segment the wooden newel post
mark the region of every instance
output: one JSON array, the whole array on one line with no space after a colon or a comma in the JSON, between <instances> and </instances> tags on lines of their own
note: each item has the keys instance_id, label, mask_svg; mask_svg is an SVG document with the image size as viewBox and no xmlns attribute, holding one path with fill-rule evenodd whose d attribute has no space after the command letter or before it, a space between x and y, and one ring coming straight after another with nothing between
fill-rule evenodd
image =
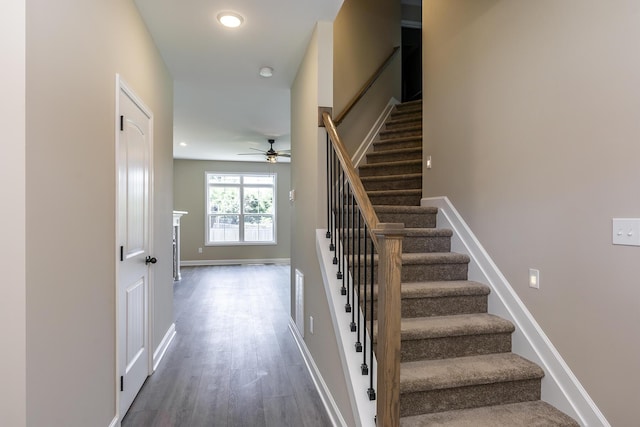
<instances>
[{"instance_id":1,"label":"wooden newel post","mask_svg":"<svg viewBox=\"0 0 640 427\"><path fill-rule=\"evenodd\" d=\"M377 427L398 427L400 418L400 349L401 295L402 241L405 235L404 224L400 223L381 223L374 231L378 240L378 284L379 288L378 303L378 330L376 352L378 366L377 381Z\"/></svg>"}]
</instances>

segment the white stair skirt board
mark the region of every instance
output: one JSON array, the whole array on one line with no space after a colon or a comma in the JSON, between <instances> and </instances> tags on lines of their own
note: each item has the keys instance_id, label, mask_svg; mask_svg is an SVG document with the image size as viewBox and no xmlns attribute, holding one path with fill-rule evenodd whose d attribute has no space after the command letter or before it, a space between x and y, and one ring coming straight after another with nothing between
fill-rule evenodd
<instances>
[{"instance_id":1,"label":"white stair skirt board","mask_svg":"<svg viewBox=\"0 0 640 427\"><path fill-rule=\"evenodd\" d=\"M168 329L164 336L162 340L153 354L153 363L152 361L153 371L155 372L170 345L175 337L176 333L175 323L173 323Z\"/></svg>"},{"instance_id":2,"label":"white stair skirt board","mask_svg":"<svg viewBox=\"0 0 640 427\"><path fill-rule=\"evenodd\" d=\"M374 141L384 126L387 119L390 115L395 105L400 104L400 102L394 98L391 98L386 106L354 154L351 161L356 169L361 164L366 155L370 150Z\"/></svg>"},{"instance_id":3,"label":"white stair skirt board","mask_svg":"<svg viewBox=\"0 0 640 427\"><path fill-rule=\"evenodd\" d=\"M295 269L295 323L300 334L304 338L304 274L297 269Z\"/></svg>"},{"instance_id":4,"label":"white stair skirt board","mask_svg":"<svg viewBox=\"0 0 640 427\"><path fill-rule=\"evenodd\" d=\"M329 241L326 237L326 229L317 229L316 234L316 247L326 293L335 333L338 343L339 354L342 364L355 421L357 427L375 427L376 401L370 401L367 394L369 386L369 375L361 375L362 353L357 353L354 348L355 336L350 329L351 313L346 313L344 307L344 297L340 292L342 280L336 279L338 268L333 262L333 254L329 249ZM374 354L374 359L369 368L371 372L377 373L377 364ZM365 323L359 311L360 325ZM350 280L350 275L345 271L345 280ZM371 344L371 338L367 335L368 344L367 349ZM363 332L367 334L366 327ZM378 379L376 374L374 380Z\"/></svg>"},{"instance_id":5,"label":"white stair skirt board","mask_svg":"<svg viewBox=\"0 0 640 427\"><path fill-rule=\"evenodd\" d=\"M491 289L489 296L489 304L491 312L513 322L517 328L512 337L512 351L542 366L546 374L542 382L542 399L576 419L585 427L610 427L610 425L526 307L519 297L447 197L434 197L421 199L421 206L438 207L437 224L438 228L449 228L453 230L453 236L451 242L451 251L469 255L470 259L468 278L489 285Z\"/></svg>"},{"instance_id":6,"label":"white stair skirt board","mask_svg":"<svg viewBox=\"0 0 640 427\"><path fill-rule=\"evenodd\" d=\"M275 264L290 265L290 258L274 258L272 259L236 259L214 260L185 260L181 261L181 266L207 266L230 265L236 265L265 264Z\"/></svg>"},{"instance_id":7,"label":"white stair skirt board","mask_svg":"<svg viewBox=\"0 0 640 427\"><path fill-rule=\"evenodd\" d=\"M289 328L299 349L316 388L331 420L333 427L347 427L346 423L342 416L336 403L309 351L292 318L290 319Z\"/></svg>"},{"instance_id":8,"label":"white stair skirt board","mask_svg":"<svg viewBox=\"0 0 640 427\"><path fill-rule=\"evenodd\" d=\"M113 420L111 422L108 427L115 427L119 426L119 421L118 416L115 416Z\"/></svg>"}]
</instances>

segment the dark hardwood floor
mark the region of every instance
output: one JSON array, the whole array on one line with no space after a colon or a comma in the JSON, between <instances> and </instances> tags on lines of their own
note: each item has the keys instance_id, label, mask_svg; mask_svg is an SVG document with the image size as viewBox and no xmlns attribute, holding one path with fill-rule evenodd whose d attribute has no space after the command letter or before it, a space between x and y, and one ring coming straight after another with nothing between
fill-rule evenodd
<instances>
[{"instance_id":1,"label":"dark hardwood floor","mask_svg":"<svg viewBox=\"0 0 640 427\"><path fill-rule=\"evenodd\" d=\"M174 307L177 335L156 372L148 378L122 423L123 427L205 426L326 427L331 423L289 329L289 300L290 266L270 265L248 265L241 266L182 267L182 280L174 285Z\"/></svg>"}]
</instances>

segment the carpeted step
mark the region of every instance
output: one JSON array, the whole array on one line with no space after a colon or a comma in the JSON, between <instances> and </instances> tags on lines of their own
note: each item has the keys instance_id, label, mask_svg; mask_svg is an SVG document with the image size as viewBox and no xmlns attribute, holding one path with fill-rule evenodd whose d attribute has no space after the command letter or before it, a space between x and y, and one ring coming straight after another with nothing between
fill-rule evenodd
<instances>
[{"instance_id":1,"label":"carpeted step","mask_svg":"<svg viewBox=\"0 0 640 427\"><path fill-rule=\"evenodd\" d=\"M379 131L379 136L382 140L396 137L421 136L422 134L422 123L415 125L409 125L393 129L387 129Z\"/></svg>"},{"instance_id":2,"label":"carpeted step","mask_svg":"<svg viewBox=\"0 0 640 427\"><path fill-rule=\"evenodd\" d=\"M406 148L371 152L366 155L366 164L371 164L383 162L422 159L422 147L413 147L411 148Z\"/></svg>"},{"instance_id":3,"label":"carpeted step","mask_svg":"<svg viewBox=\"0 0 640 427\"><path fill-rule=\"evenodd\" d=\"M401 284L401 312L402 318L457 315L487 312L487 298L490 291L488 286L477 282L469 281L426 281L422 282L405 282ZM374 302L377 301L378 287L374 284ZM374 308L374 320L378 317L375 303ZM360 293L364 294L364 287ZM371 291L367 289L368 296Z\"/></svg>"},{"instance_id":4,"label":"carpeted step","mask_svg":"<svg viewBox=\"0 0 640 427\"><path fill-rule=\"evenodd\" d=\"M422 173L415 173L413 174L389 175L379 176L361 177L361 180L364 186L365 190L383 190L406 189L422 189Z\"/></svg>"},{"instance_id":5,"label":"carpeted step","mask_svg":"<svg viewBox=\"0 0 640 427\"><path fill-rule=\"evenodd\" d=\"M416 160L407 160L383 162L372 164L365 164L358 167L360 177L375 176L380 176L417 173L422 173L422 159L418 159Z\"/></svg>"},{"instance_id":6,"label":"carpeted step","mask_svg":"<svg viewBox=\"0 0 640 427\"><path fill-rule=\"evenodd\" d=\"M410 118L416 121L422 121L423 117L422 108L415 108L408 110L400 110L394 109L385 123L392 122L399 119L408 119Z\"/></svg>"},{"instance_id":7,"label":"carpeted step","mask_svg":"<svg viewBox=\"0 0 640 427\"><path fill-rule=\"evenodd\" d=\"M403 253L433 252L449 252L451 248L451 237L453 233L451 229L433 228L404 228L406 234L403 240ZM347 228L346 231L348 238L355 238L356 242L360 237L360 249L365 244L370 244L371 240L368 235L365 237L364 228L356 229ZM347 250L348 254L351 251Z\"/></svg>"},{"instance_id":8,"label":"carpeted step","mask_svg":"<svg viewBox=\"0 0 640 427\"><path fill-rule=\"evenodd\" d=\"M512 323L499 317L483 313L449 316L444 316L417 318L403 318L401 322L401 362L441 359L510 352L511 348L511 335L515 329ZM377 340L377 322L374 326L374 344Z\"/></svg>"},{"instance_id":9,"label":"carpeted step","mask_svg":"<svg viewBox=\"0 0 640 427\"><path fill-rule=\"evenodd\" d=\"M373 142L373 152L396 149L405 148L422 148L422 134L404 137L391 137L383 139L378 140Z\"/></svg>"},{"instance_id":10,"label":"carpeted step","mask_svg":"<svg viewBox=\"0 0 640 427\"><path fill-rule=\"evenodd\" d=\"M418 111L422 111L422 101L421 99L419 100L411 101L398 104L396 104L394 108L394 112L399 112Z\"/></svg>"},{"instance_id":11,"label":"carpeted step","mask_svg":"<svg viewBox=\"0 0 640 427\"><path fill-rule=\"evenodd\" d=\"M417 126L422 124L422 118L421 114L416 112L417 113L404 114L393 116L385 122L385 129L388 130L402 128L409 126Z\"/></svg>"},{"instance_id":12,"label":"carpeted step","mask_svg":"<svg viewBox=\"0 0 640 427\"><path fill-rule=\"evenodd\" d=\"M436 226L437 208L433 207L411 206L393 206L373 205L374 209L380 221L384 223L404 223L406 227L414 228L419 227L423 227L427 228Z\"/></svg>"},{"instance_id":13,"label":"carpeted step","mask_svg":"<svg viewBox=\"0 0 640 427\"><path fill-rule=\"evenodd\" d=\"M540 399L541 380L544 375L543 370L535 364L513 353L499 353L486 355L434 360L406 362L401 364L400 383L400 411L402 417L430 413L537 400Z\"/></svg>"},{"instance_id":14,"label":"carpeted step","mask_svg":"<svg viewBox=\"0 0 640 427\"><path fill-rule=\"evenodd\" d=\"M517 426L536 427L579 427L580 424L548 403L538 400L539 401L522 402L518 403L435 413L401 418L399 427L513 427Z\"/></svg>"},{"instance_id":15,"label":"carpeted step","mask_svg":"<svg viewBox=\"0 0 640 427\"><path fill-rule=\"evenodd\" d=\"M368 196L372 204L377 205L386 205L419 206L422 196L422 189L404 189L400 190L379 190L367 191Z\"/></svg>"},{"instance_id":16,"label":"carpeted step","mask_svg":"<svg viewBox=\"0 0 640 427\"><path fill-rule=\"evenodd\" d=\"M402 253L402 269L401 278L402 282L436 281L459 280L466 280L469 258L467 255L449 252L440 252L436 253ZM378 254L374 255L374 282L377 282L377 272ZM363 256L361 259L361 272L363 274L365 261ZM370 259L366 261L370 267Z\"/></svg>"}]
</instances>

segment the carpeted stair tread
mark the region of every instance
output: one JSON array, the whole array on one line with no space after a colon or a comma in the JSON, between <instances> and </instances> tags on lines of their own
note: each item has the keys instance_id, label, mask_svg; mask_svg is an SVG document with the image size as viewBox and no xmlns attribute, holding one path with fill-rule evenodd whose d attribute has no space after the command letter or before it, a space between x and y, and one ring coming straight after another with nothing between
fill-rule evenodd
<instances>
[{"instance_id":1,"label":"carpeted stair tread","mask_svg":"<svg viewBox=\"0 0 640 427\"><path fill-rule=\"evenodd\" d=\"M425 265L432 264L468 264L470 260L469 255L450 252L437 252L433 253L402 253L402 262L403 266L406 265L421 264Z\"/></svg>"},{"instance_id":2,"label":"carpeted stair tread","mask_svg":"<svg viewBox=\"0 0 640 427\"><path fill-rule=\"evenodd\" d=\"M380 138L382 139L387 138L391 135L403 135L407 136L412 135L422 135L422 125L420 122L419 124L411 125L404 126L391 129L386 129L379 132Z\"/></svg>"},{"instance_id":3,"label":"carpeted stair tread","mask_svg":"<svg viewBox=\"0 0 640 427\"><path fill-rule=\"evenodd\" d=\"M393 175L375 176L361 177L361 181L364 183L368 182L383 181L402 181L412 179L417 179L415 178L422 179L422 173L414 173L412 174L403 174Z\"/></svg>"},{"instance_id":4,"label":"carpeted stair tread","mask_svg":"<svg viewBox=\"0 0 640 427\"><path fill-rule=\"evenodd\" d=\"M443 412L401 418L400 427L513 427L517 426L536 427L580 427L576 421L544 401L534 401L468 409Z\"/></svg>"},{"instance_id":5,"label":"carpeted stair tread","mask_svg":"<svg viewBox=\"0 0 640 427\"><path fill-rule=\"evenodd\" d=\"M499 333L512 333L515 329L514 325L510 322L497 316L485 313L479 313L477 314L467 314L451 316L444 316L403 319L401 325L401 331L402 339L421 339L447 337L453 336L476 335Z\"/></svg>"},{"instance_id":6,"label":"carpeted stair tread","mask_svg":"<svg viewBox=\"0 0 640 427\"><path fill-rule=\"evenodd\" d=\"M406 233L406 236L415 237L451 237L453 233L451 229L443 228L404 228L404 232ZM364 228L358 229L356 226L355 231L357 234L359 230L360 235L364 235ZM354 229L350 228L346 228L346 233L352 233Z\"/></svg>"},{"instance_id":7,"label":"carpeted stair tread","mask_svg":"<svg viewBox=\"0 0 640 427\"><path fill-rule=\"evenodd\" d=\"M411 195L422 195L422 189L409 189L399 190L395 189L393 190L371 190L367 191L368 197L383 196L390 196Z\"/></svg>"},{"instance_id":8,"label":"carpeted stair tread","mask_svg":"<svg viewBox=\"0 0 640 427\"><path fill-rule=\"evenodd\" d=\"M492 354L446 359L424 360L401 363L400 384L400 390L401 394L463 387L490 384L528 380L540 380L545 374L540 367L524 358L512 353Z\"/></svg>"},{"instance_id":9,"label":"carpeted stair tread","mask_svg":"<svg viewBox=\"0 0 640 427\"><path fill-rule=\"evenodd\" d=\"M441 298L457 296L487 296L490 292L490 288L486 285L478 282L470 281L425 281L421 282L411 282L401 283L401 299L407 299L430 298ZM377 298L378 286L374 285L374 298Z\"/></svg>"},{"instance_id":10,"label":"carpeted stair tread","mask_svg":"<svg viewBox=\"0 0 640 427\"><path fill-rule=\"evenodd\" d=\"M374 205L373 208L378 213L390 213L413 214L437 214L439 209L435 207L415 206L398 206L378 205Z\"/></svg>"},{"instance_id":11,"label":"carpeted stair tread","mask_svg":"<svg viewBox=\"0 0 640 427\"><path fill-rule=\"evenodd\" d=\"M409 147L407 148L396 148L387 150L370 152L366 156L367 160L367 164L371 164L396 160L413 160L418 158L422 158L422 147Z\"/></svg>"},{"instance_id":12,"label":"carpeted stair tread","mask_svg":"<svg viewBox=\"0 0 640 427\"><path fill-rule=\"evenodd\" d=\"M468 314L449 316L445 316L414 318L403 318L401 321L401 340L414 340L457 336L490 334L501 333L512 333L515 329L514 325L510 322L497 316L485 313L479 313L475 314ZM374 342L376 342L377 336L377 320L374 324Z\"/></svg>"},{"instance_id":13,"label":"carpeted stair tread","mask_svg":"<svg viewBox=\"0 0 640 427\"><path fill-rule=\"evenodd\" d=\"M421 164L423 159L411 159L409 160L389 161L370 164L359 165L359 169L377 169L386 167L405 166L410 165Z\"/></svg>"},{"instance_id":14,"label":"carpeted stair tread","mask_svg":"<svg viewBox=\"0 0 640 427\"><path fill-rule=\"evenodd\" d=\"M412 135L410 136L395 137L391 136L386 138L382 137L378 140L373 142L374 152L387 149L385 147L400 143L411 143L415 142L418 143L420 148L422 147L422 135ZM388 148L391 149L397 149L395 148Z\"/></svg>"}]
</instances>

